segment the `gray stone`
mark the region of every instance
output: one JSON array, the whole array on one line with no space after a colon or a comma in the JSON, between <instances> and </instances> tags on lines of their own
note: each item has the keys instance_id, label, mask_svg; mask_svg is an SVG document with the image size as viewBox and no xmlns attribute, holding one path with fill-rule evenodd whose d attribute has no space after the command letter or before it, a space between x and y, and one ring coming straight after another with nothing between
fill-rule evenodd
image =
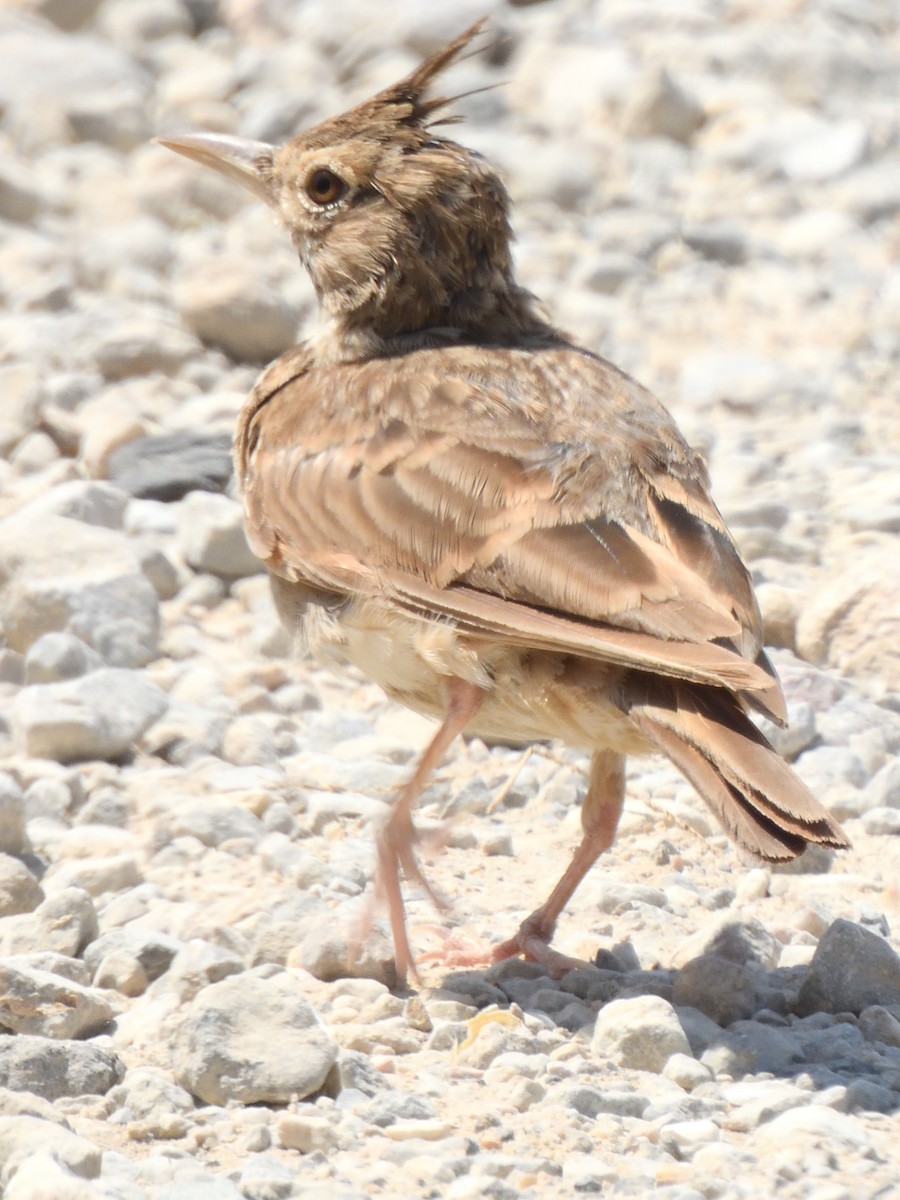
<instances>
[{"instance_id":1,"label":"gray stone","mask_svg":"<svg viewBox=\"0 0 900 1200\"><path fill-rule=\"evenodd\" d=\"M62 1124L28 1115L0 1116L0 1171L4 1170L12 1158L22 1158L52 1148L52 1156L80 1178L94 1179L99 1176L102 1157L101 1150L85 1138L78 1136Z\"/></svg>"},{"instance_id":2,"label":"gray stone","mask_svg":"<svg viewBox=\"0 0 900 1200\"><path fill-rule=\"evenodd\" d=\"M195 491L185 497L180 506L180 549L184 558L195 570L206 572L227 579L238 578L259 573L264 569L262 563L251 551L246 539L242 506L225 496Z\"/></svg>"},{"instance_id":3,"label":"gray stone","mask_svg":"<svg viewBox=\"0 0 900 1200\"><path fill-rule=\"evenodd\" d=\"M23 654L41 635L54 631L70 631L95 649L110 666L133 667L143 665L156 655L159 636L159 603L154 590L145 577L129 540L120 532L89 525L71 518L50 515L41 520L41 538L35 538L32 522L14 516L0 523L0 614L9 646Z\"/></svg>"},{"instance_id":4,"label":"gray stone","mask_svg":"<svg viewBox=\"0 0 900 1200\"><path fill-rule=\"evenodd\" d=\"M900 1049L900 1019L879 1004L864 1009L860 1014L858 1027L866 1040Z\"/></svg>"},{"instance_id":5,"label":"gray stone","mask_svg":"<svg viewBox=\"0 0 900 1200\"><path fill-rule=\"evenodd\" d=\"M65 33L73 33L80 29L95 16L103 0L31 0L30 9L52 23Z\"/></svg>"},{"instance_id":6,"label":"gray stone","mask_svg":"<svg viewBox=\"0 0 900 1200\"><path fill-rule=\"evenodd\" d=\"M302 1099L321 1088L337 1057L337 1050L303 993L302 983L288 972L269 977L247 972L208 986L195 997L173 1040L173 1056L177 1080L193 1094L208 1103L287 1103L294 1095Z\"/></svg>"},{"instance_id":7,"label":"gray stone","mask_svg":"<svg viewBox=\"0 0 900 1200\"><path fill-rule=\"evenodd\" d=\"M0 31L0 58L6 65L0 85L0 105L5 111L5 123L20 145L30 150L53 143L65 143L69 136L68 113L71 104L81 104L88 95L113 95L121 107L144 104L149 90L149 79L135 62L114 46L96 37L80 33L64 33L42 24L23 23L8 23ZM84 0L76 0L75 9L82 10Z\"/></svg>"},{"instance_id":8,"label":"gray stone","mask_svg":"<svg viewBox=\"0 0 900 1200\"><path fill-rule=\"evenodd\" d=\"M777 1116L759 1128L756 1135L762 1151L767 1154L771 1151L781 1152L787 1147L814 1141L824 1143L832 1153L865 1152L869 1147L870 1133L862 1123L851 1116L839 1113L824 1105L807 1105L793 1108Z\"/></svg>"},{"instance_id":9,"label":"gray stone","mask_svg":"<svg viewBox=\"0 0 900 1200\"><path fill-rule=\"evenodd\" d=\"M193 1111L194 1102L190 1094L170 1077L157 1069L146 1067L139 1067L128 1071L124 1081L127 1105L137 1119L148 1119L160 1113L180 1112L185 1113Z\"/></svg>"},{"instance_id":10,"label":"gray stone","mask_svg":"<svg viewBox=\"0 0 900 1200\"><path fill-rule=\"evenodd\" d=\"M6 153L0 153L0 218L10 221L21 222L28 222L36 216L42 206L42 196L30 169L25 162Z\"/></svg>"},{"instance_id":11,"label":"gray stone","mask_svg":"<svg viewBox=\"0 0 900 1200\"><path fill-rule=\"evenodd\" d=\"M164 978L164 985L174 991L184 1000L190 1000L206 987L244 970L246 964L235 951L196 938L185 943L175 956Z\"/></svg>"},{"instance_id":12,"label":"gray stone","mask_svg":"<svg viewBox=\"0 0 900 1200\"><path fill-rule=\"evenodd\" d=\"M150 982L154 981L167 971L184 944L177 939L153 929L132 925L109 929L98 937L85 949L83 957L88 970L93 976L105 957L115 951L127 952L139 962Z\"/></svg>"},{"instance_id":13,"label":"gray stone","mask_svg":"<svg viewBox=\"0 0 900 1200\"><path fill-rule=\"evenodd\" d=\"M10 683L20 687L24 682L24 657L11 649L0 649L0 683Z\"/></svg>"},{"instance_id":14,"label":"gray stone","mask_svg":"<svg viewBox=\"0 0 900 1200\"><path fill-rule=\"evenodd\" d=\"M16 511L17 520L43 521L48 516L65 517L88 525L115 530L122 530L127 497L122 490L103 481L78 479L62 482Z\"/></svg>"},{"instance_id":15,"label":"gray stone","mask_svg":"<svg viewBox=\"0 0 900 1200\"><path fill-rule=\"evenodd\" d=\"M757 720L757 725L780 755L788 761L793 762L799 755L812 746L817 737L816 712L810 704L802 701L788 706L788 726L780 727L763 718Z\"/></svg>"},{"instance_id":16,"label":"gray stone","mask_svg":"<svg viewBox=\"0 0 900 1200\"><path fill-rule=\"evenodd\" d=\"M148 982L146 973L137 959L126 950L112 950L101 959L93 978L94 987L116 991L123 995L131 997L142 995L147 990Z\"/></svg>"},{"instance_id":17,"label":"gray stone","mask_svg":"<svg viewBox=\"0 0 900 1200\"><path fill-rule=\"evenodd\" d=\"M170 502L179 500L192 491L222 492L232 475L231 434L199 430L176 430L171 432L134 439L113 451L108 460L107 477L124 491L135 497Z\"/></svg>"},{"instance_id":18,"label":"gray stone","mask_svg":"<svg viewBox=\"0 0 900 1200\"><path fill-rule=\"evenodd\" d=\"M233 839L246 839L255 844L264 836L264 829L261 821L252 813L238 805L215 802L190 804L173 814L171 830L172 836L194 836L206 846L215 847Z\"/></svg>"},{"instance_id":19,"label":"gray stone","mask_svg":"<svg viewBox=\"0 0 900 1200\"><path fill-rule=\"evenodd\" d=\"M407 1120L430 1120L436 1118L437 1114L433 1106L426 1100L413 1094L405 1093L395 1089L390 1089L379 1093L355 1110L358 1117L370 1124L382 1128Z\"/></svg>"},{"instance_id":20,"label":"gray stone","mask_svg":"<svg viewBox=\"0 0 900 1200\"><path fill-rule=\"evenodd\" d=\"M339 1055L336 1066L341 1093L350 1088L367 1097L373 1097L390 1086L384 1073L373 1068L369 1056L358 1051L342 1050Z\"/></svg>"},{"instance_id":21,"label":"gray stone","mask_svg":"<svg viewBox=\"0 0 900 1200\"><path fill-rule=\"evenodd\" d=\"M727 1043L733 1053L753 1054L754 1070L784 1076L796 1072L798 1064L803 1063L806 1057L802 1046L789 1029L777 1028L764 1023L759 1020L751 1021L739 1020L730 1026L727 1032Z\"/></svg>"},{"instance_id":22,"label":"gray stone","mask_svg":"<svg viewBox=\"0 0 900 1200\"><path fill-rule=\"evenodd\" d=\"M247 1159L242 1167L239 1182L240 1191L245 1200L283 1200L293 1194L296 1177L296 1171L272 1156L264 1154L255 1154Z\"/></svg>"},{"instance_id":23,"label":"gray stone","mask_svg":"<svg viewBox=\"0 0 900 1200\"><path fill-rule=\"evenodd\" d=\"M356 934L359 918L357 914L329 912L310 916L296 932L296 944L289 957L289 965L302 967L316 978L328 982L344 978L372 978L391 988L398 986L398 981L392 943L380 929L373 930L360 946Z\"/></svg>"},{"instance_id":24,"label":"gray stone","mask_svg":"<svg viewBox=\"0 0 900 1200\"><path fill-rule=\"evenodd\" d=\"M48 898L33 912L0 918L0 956L43 950L74 957L98 935L97 915L89 895L81 889L71 888Z\"/></svg>"},{"instance_id":25,"label":"gray stone","mask_svg":"<svg viewBox=\"0 0 900 1200\"><path fill-rule=\"evenodd\" d=\"M112 1018L112 1010L108 1002L99 992L53 974L33 968L12 966L8 962L0 964L0 1026L15 1033L29 1033L64 1039L90 1036L100 1031Z\"/></svg>"},{"instance_id":26,"label":"gray stone","mask_svg":"<svg viewBox=\"0 0 900 1200\"><path fill-rule=\"evenodd\" d=\"M671 1004L659 996L649 995L612 1001L601 1009L594 1030L591 1047L593 1053L609 1057L622 1066L652 1071L656 1073L661 1072L670 1056L676 1053L691 1054L690 1044Z\"/></svg>"},{"instance_id":27,"label":"gray stone","mask_svg":"<svg viewBox=\"0 0 900 1200\"><path fill-rule=\"evenodd\" d=\"M43 635L32 644L25 656L25 684L29 685L58 682L82 676L103 666L103 661L99 654L73 634L64 632L52 632Z\"/></svg>"},{"instance_id":28,"label":"gray stone","mask_svg":"<svg viewBox=\"0 0 900 1200\"><path fill-rule=\"evenodd\" d=\"M624 132L630 137L666 137L679 142L688 143L705 121L705 113L702 105L664 70L654 70L643 78L625 108L623 119Z\"/></svg>"},{"instance_id":29,"label":"gray stone","mask_svg":"<svg viewBox=\"0 0 900 1200\"><path fill-rule=\"evenodd\" d=\"M32 968L60 976L83 986L89 986L91 982L90 975L82 960L50 950L39 949L29 953L8 955L4 960L8 966Z\"/></svg>"},{"instance_id":30,"label":"gray stone","mask_svg":"<svg viewBox=\"0 0 900 1200\"><path fill-rule=\"evenodd\" d=\"M900 563L892 553L895 538L887 534L870 534L872 545L854 556L854 571L832 573L801 613L797 627L797 652L810 662L839 668L842 673L853 675L866 689L876 693L892 690L900 676L900 613L895 602L900 586Z\"/></svg>"},{"instance_id":31,"label":"gray stone","mask_svg":"<svg viewBox=\"0 0 900 1200\"><path fill-rule=\"evenodd\" d=\"M900 836L900 808L876 807L865 812L862 818L863 825L867 833L877 836Z\"/></svg>"},{"instance_id":32,"label":"gray stone","mask_svg":"<svg viewBox=\"0 0 900 1200\"><path fill-rule=\"evenodd\" d=\"M174 294L175 304L185 323L205 344L217 347L237 361L258 363L267 362L295 344L301 312L288 303L279 284L247 259L218 257L193 268L188 276L176 283Z\"/></svg>"},{"instance_id":33,"label":"gray stone","mask_svg":"<svg viewBox=\"0 0 900 1200\"><path fill-rule=\"evenodd\" d=\"M185 330L168 318L151 311L140 315L123 316L121 320L96 330L85 347L100 373L109 381L123 380L131 376L144 376L155 372L174 373L200 351L199 343Z\"/></svg>"},{"instance_id":34,"label":"gray stone","mask_svg":"<svg viewBox=\"0 0 900 1200\"><path fill-rule=\"evenodd\" d=\"M680 1054L674 1054L669 1059L662 1073L663 1077L670 1080L689 1093L702 1084L708 1083L711 1078L711 1074L708 1068L691 1056Z\"/></svg>"},{"instance_id":35,"label":"gray stone","mask_svg":"<svg viewBox=\"0 0 900 1200\"><path fill-rule=\"evenodd\" d=\"M147 141L152 132L152 128L146 106L134 101L123 103L118 95L107 93L95 93L70 101L67 112L68 124L76 140L83 142L99 142L124 154Z\"/></svg>"},{"instance_id":36,"label":"gray stone","mask_svg":"<svg viewBox=\"0 0 900 1200\"><path fill-rule=\"evenodd\" d=\"M650 1102L648 1098L636 1092L622 1091L604 1091L595 1087L585 1086L577 1086L566 1092L563 1099L564 1105L593 1120L601 1113L633 1118L642 1118Z\"/></svg>"},{"instance_id":37,"label":"gray stone","mask_svg":"<svg viewBox=\"0 0 900 1200\"><path fill-rule=\"evenodd\" d=\"M705 258L727 265L739 265L745 261L748 255L747 238L742 228L734 222L729 220L689 223L682 227L682 238L687 245Z\"/></svg>"},{"instance_id":38,"label":"gray stone","mask_svg":"<svg viewBox=\"0 0 900 1200\"><path fill-rule=\"evenodd\" d=\"M97 1200L98 1194L93 1182L80 1177L69 1170L58 1160L51 1149L46 1147L42 1149L26 1150L22 1156L16 1155L9 1167L4 1172L6 1183L4 1190L4 1200L33 1200L40 1196L65 1197L65 1200Z\"/></svg>"},{"instance_id":39,"label":"gray stone","mask_svg":"<svg viewBox=\"0 0 900 1200\"><path fill-rule=\"evenodd\" d=\"M802 1015L819 1011L860 1013L864 1009L874 1005L900 1004L900 958L883 938L855 923L839 918L829 928L819 942L800 991L797 1009Z\"/></svg>"},{"instance_id":40,"label":"gray stone","mask_svg":"<svg viewBox=\"0 0 900 1200\"><path fill-rule=\"evenodd\" d=\"M644 273L645 269L644 263L635 256L613 251L598 255L580 266L573 282L599 294L610 295L618 293L625 284Z\"/></svg>"},{"instance_id":41,"label":"gray stone","mask_svg":"<svg viewBox=\"0 0 900 1200\"><path fill-rule=\"evenodd\" d=\"M871 1079L855 1078L848 1083L841 1111L853 1113L857 1111L891 1114L896 1113L897 1103L897 1094L895 1090L884 1086Z\"/></svg>"},{"instance_id":42,"label":"gray stone","mask_svg":"<svg viewBox=\"0 0 900 1200\"><path fill-rule=\"evenodd\" d=\"M159 687L136 671L106 668L66 682L36 685L22 690L15 701L14 720L23 749L29 754L65 763L94 759L109 760L120 758L131 750L139 738L168 708L168 697Z\"/></svg>"},{"instance_id":43,"label":"gray stone","mask_svg":"<svg viewBox=\"0 0 900 1200\"><path fill-rule=\"evenodd\" d=\"M125 1066L114 1049L91 1042L31 1035L19 1033L16 1037L0 1036L0 1086L31 1093L53 1102L59 1098L94 1094L104 1095L123 1079Z\"/></svg>"},{"instance_id":44,"label":"gray stone","mask_svg":"<svg viewBox=\"0 0 900 1200\"><path fill-rule=\"evenodd\" d=\"M782 945L775 939L756 918L740 919L728 912L716 918L691 934L678 944L672 956L674 966L681 966L704 955L714 955L738 964L755 963L771 968L778 964Z\"/></svg>"},{"instance_id":45,"label":"gray stone","mask_svg":"<svg viewBox=\"0 0 900 1200\"><path fill-rule=\"evenodd\" d=\"M44 893L39 883L24 864L14 857L0 853L0 917L31 912L44 900Z\"/></svg>"},{"instance_id":46,"label":"gray stone","mask_svg":"<svg viewBox=\"0 0 900 1200\"><path fill-rule=\"evenodd\" d=\"M6 772L0 772L0 852L17 856L26 850L25 825L25 804L22 790L16 780Z\"/></svg>"},{"instance_id":47,"label":"gray stone","mask_svg":"<svg viewBox=\"0 0 900 1200\"><path fill-rule=\"evenodd\" d=\"M862 787L867 783L869 775L863 762L858 755L843 747L823 745L808 750L799 756L795 764L797 773L814 793L821 796L839 784L849 784L856 788Z\"/></svg>"},{"instance_id":48,"label":"gray stone","mask_svg":"<svg viewBox=\"0 0 900 1200\"><path fill-rule=\"evenodd\" d=\"M695 1007L723 1027L752 1016L758 1007L756 992L758 969L746 964L740 964L716 955L707 954L687 962L675 975L672 1000L677 1007Z\"/></svg>"},{"instance_id":49,"label":"gray stone","mask_svg":"<svg viewBox=\"0 0 900 1200\"><path fill-rule=\"evenodd\" d=\"M900 810L900 756L890 758L870 780L865 789L864 802L867 809L878 808L891 808Z\"/></svg>"}]
</instances>

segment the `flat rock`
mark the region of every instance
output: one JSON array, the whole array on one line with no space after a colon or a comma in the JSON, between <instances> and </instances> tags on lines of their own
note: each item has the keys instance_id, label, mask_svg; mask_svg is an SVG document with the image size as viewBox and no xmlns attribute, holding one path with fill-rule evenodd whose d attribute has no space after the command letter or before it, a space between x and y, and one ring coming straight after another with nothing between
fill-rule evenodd
<instances>
[{"instance_id":1,"label":"flat rock","mask_svg":"<svg viewBox=\"0 0 900 1200\"><path fill-rule=\"evenodd\" d=\"M321 1088L339 1053L303 993L303 987L295 975L282 973L269 978L248 971L204 988L194 999L173 1041L173 1065L179 1083L207 1103L286 1103L294 1096L302 1099Z\"/></svg>"},{"instance_id":2,"label":"flat rock","mask_svg":"<svg viewBox=\"0 0 900 1200\"><path fill-rule=\"evenodd\" d=\"M107 760L119 758L133 748L136 741L168 708L168 697L161 689L138 672L115 668L105 668L79 678L59 683L36 685L22 690L15 701L14 721L21 744L27 753L65 763L96 759Z\"/></svg>"},{"instance_id":3,"label":"flat rock","mask_svg":"<svg viewBox=\"0 0 900 1200\"><path fill-rule=\"evenodd\" d=\"M156 593L142 571L139 558L126 536L117 531L86 524L71 518L50 514L40 520L40 537L36 537L33 523L16 515L0 523L0 614L9 646L23 654L43 634L54 631L69 631L96 650L110 666L133 667L143 665L156 655L159 638L159 605Z\"/></svg>"},{"instance_id":4,"label":"flat rock","mask_svg":"<svg viewBox=\"0 0 900 1200\"><path fill-rule=\"evenodd\" d=\"M179 500L192 491L222 492L232 475L231 435L227 433L210 433L200 430L177 430L168 433L139 437L115 449L108 458L107 469L108 478L125 492L134 497L169 502Z\"/></svg>"},{"instance_id":5,"label":"flat rock","mask_svg":"<svg viewBox=\"0 0 900 1200\"><path fill-rule=\"evenodd\" d=\"M23 966L14 966L0 962L0 1026L16 1033L32 1033L60 1039L86 1037L98 1032L110 1021L113 1013L109 1003L100 992L46 971Z\"/></svg>"},{"instance_id":6,"label":"flat rock","mask_svg":"<svg viewBox=\"0 0 900 1200\"><path fill-rule=\"evenodd\" d=\"M64 1097L87 1095L103 1095L122 1080L126 1070L123 1063L113 1048L78 1040L21 1034L0 1038L0 1086L37 1095L51 1101Z\"/></svg>"},{"instance_id":7,"label":"flat rock","mask_svg":"<svg viewBox=\"0 0 900 1200\"><path fill-rule=\"evenodd\" d=\"M810 964L807 976L800 990L797 1009L802 1015L820 1011L859 1013L870 1006L900 1004L900 958L884 938L857 924L839 918L829 928L820 940Z\"/></svg>"}]
</instances>

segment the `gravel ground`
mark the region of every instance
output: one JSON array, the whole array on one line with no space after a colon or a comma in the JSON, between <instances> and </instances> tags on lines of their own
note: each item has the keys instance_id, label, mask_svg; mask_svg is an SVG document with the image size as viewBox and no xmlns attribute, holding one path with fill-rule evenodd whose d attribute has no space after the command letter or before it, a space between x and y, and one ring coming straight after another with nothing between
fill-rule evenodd
<instances>
[{"instance_id":1,"label":"gravel ground","mask_svg":"<svg viewBox=\"0 0 900 1200\"><path fill-rule=\"evenodd\" d=\"M378 6L353 0L10 0L0 10L0 733L0 1173L7 1200L276 1200L281 1197L544 1198L573 1195L853 1200L897 1195L900 1091L900 415L900 13L895 0L704 0ZM311 289L269 213L223 181L148 143L155 133L217 128L275 142L392 81L487 10L498 44L455 69L454 88L504 85L465 100L461 137L501 164L516 203L520 275L570 331L654 388L709 459L716 495L751 565L793 720L778 746L846 827L855 848L772 871L740 858L675 771L659 758L632 763L622 835L560 922L558 948L598 963L554 982L521 960L467 972L441 965L447 938L483 945L510 934L562 868L578 833L585 760L556 748L456 747L424 800L422 821L445 845L429 859L433 881L453 904L448 918L410 895L411 936L424 955L420 989L397 990L383 929L365 941L354 978L343 965L372 879L371 827L430 731L359 678L334 676L295 659L245 541L230 481L229 432L259 367L293 342L311 310Z\"/></svg>"}]
</instances>

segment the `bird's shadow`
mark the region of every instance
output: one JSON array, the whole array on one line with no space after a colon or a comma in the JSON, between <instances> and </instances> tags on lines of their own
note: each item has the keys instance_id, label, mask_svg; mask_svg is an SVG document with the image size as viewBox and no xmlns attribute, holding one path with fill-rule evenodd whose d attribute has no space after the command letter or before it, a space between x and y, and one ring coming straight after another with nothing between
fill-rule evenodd
<instances>
[{"instance_id":1,"label":"bird's shadow","mask_svg":"<svg viewBox=\"0 0 900 1200\"><path fill-rule=\"evenodd\" d=\"M710 1072L708 1082L698 1075L681 1103L686 1117L704 1111L713 1095L702 1084L747 1083L776 1079L788 1082L843 1111L893 1113L900 1111L900 1047L865 1036L857 1014L811 1008L800 995L806 967L769 968L753 963L744 973L753 986L748 993L728 996L728 970L723 971L722 989L698 993L693 966L622 970L608 952L601 952L602 967L588 964L555 981L539 965L514 958L482 970L450 970L432 993L464 1000L478 1008L519 1011L550 1029L564 1030L584 1044L586 1053L615 1069L616 1059L594 1041L595 1024L607 1003L655 994L672 1004L694 1058ZM622 1086L635 1086L634 1078L627 1072ZM824 1092L841 1088L826 1099Z\"/></svg>"}]
</instances>

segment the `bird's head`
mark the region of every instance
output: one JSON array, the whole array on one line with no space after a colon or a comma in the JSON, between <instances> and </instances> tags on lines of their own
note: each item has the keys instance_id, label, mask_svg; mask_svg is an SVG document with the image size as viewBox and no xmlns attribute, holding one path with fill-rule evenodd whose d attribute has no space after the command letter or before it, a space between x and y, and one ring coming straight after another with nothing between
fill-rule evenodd
<instances>
[{"instance_id":1,"label":"bird's head","mask_svg":"<svg viewBox=\"0 0 900 1200\"><path fill-rule=\"evenodd\" d=\"M434 126L454 120L446 115L449 98L428 96L431 83L464 49L482 28L481 20L397 83L344 114L325 121L279 147L219 134L192 134L159 139L162 144L243 183L277 211L313 281L327 326L346 335L371 335L382 342L432 329L457 330L462 337L476 336L508 310L528 310L529 298L514 286L510 249L509 199L500 177L480 156L433 132Z\"/></svg>"}]
</instances>

